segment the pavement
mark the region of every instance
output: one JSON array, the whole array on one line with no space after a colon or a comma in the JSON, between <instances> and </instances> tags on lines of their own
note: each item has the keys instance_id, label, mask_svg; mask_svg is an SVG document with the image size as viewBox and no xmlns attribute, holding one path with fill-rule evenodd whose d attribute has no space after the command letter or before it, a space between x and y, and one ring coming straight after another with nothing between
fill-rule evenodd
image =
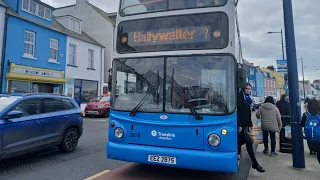
<instances>
[{"instance_id":1,"label":"pavement","mask_svg":"<svg viewBox=\"0 0 320 180\"><path fill-rule=\"evenodd\" d=\"M304 148L305 154L304 152L306 167L305 169L299 169L293 168L292 159L292 154L288 153L280 153L278 150L278 156L274 157L268 156L270 155L263 154L264 146L263 144L260 144L257 149L256 156L257 160L260 164L266 171L265 173L260 173L255 170L251 169L249 175L248 180L280 180L278 179L285 180L320 180L320 166L315 155L310 155L308 147L306 141L304 141ZM277 139L277 147L279 150L279 139Z\"/></svg>"}]
</instances>

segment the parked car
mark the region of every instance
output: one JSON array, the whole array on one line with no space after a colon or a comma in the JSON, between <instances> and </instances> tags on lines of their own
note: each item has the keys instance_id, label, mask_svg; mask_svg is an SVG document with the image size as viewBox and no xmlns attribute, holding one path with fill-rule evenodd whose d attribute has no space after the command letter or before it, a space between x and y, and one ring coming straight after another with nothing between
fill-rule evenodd
<instances>
[{"instance_id":1,"label":"parked car","mask_svg":"<svg viewBox=\"0 0 320 180\"><path fill-rule=\"evenodd\" d=\"M252 108L252 111L254 111L260 107L260 106L264 101L264 97L252 97L252 98L254 102L254 104Z\"/></svg>"},{"instance_id":2,"label":"parked car","mask_svg":"<svg viewBox=\"0 0 320 180\"><path fill-rule=\"evenodd\" d=\"M0 97L0 160L16 156L41 150L50 147L57 146L64 152L69 153L74 151L78 145L78 141L82 134L83 130L83 114L80 108L74 100L74 99L62 95L44 94L26 94L19 96L4 96Z\"/></svg>"},{"instance_id":3,"label":"parked car","mask_svg":"<svg viewBox=\"0 0 320 180\"><path fill-rule=\"evenodd\" d=\"M97 97L92 100L86 106L84 111L86 116L103 116L107 118L109 117L110 111L110 94L104 94L102 95Z\"/></svg>"}]
</instances>

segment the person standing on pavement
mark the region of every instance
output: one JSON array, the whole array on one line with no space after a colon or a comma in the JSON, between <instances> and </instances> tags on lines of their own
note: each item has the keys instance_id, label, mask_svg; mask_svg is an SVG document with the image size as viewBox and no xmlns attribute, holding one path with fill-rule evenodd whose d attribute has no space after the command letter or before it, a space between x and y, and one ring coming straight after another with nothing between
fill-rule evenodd
<instances>
[{"instance_id":1,"label":"person standing on pavement","mask_svg":"<svg viewBox=\"0 0 320 180\"><path fill-rule=\"evenodd\" d=\"M251 109L250 107L253 101L250 96L252 88L251 84L248 83L246 87L238 94L237 99L237 114L238 134L238 157L240 160L241 154L241 148L245 143L249 155L253 163L252 168L257 170L259 172L265 172L265 171L259 164L256 159L253 149L253 142L249 134L249 129L252 129L253 125L252 126L251 113Z\"/></svg>"},{"instance_id":2,"label":"person standing on pavement","mask_svg":"<svg viewBox=\"0 0 320 180\"><path fill-rule=\"evenodd\" d=\"M319 114L320 112L320 107L319 102L315 99L310 99L312 100L308 100L308 104L307 111L313 116L315 116ZM317 155L317 157L320 164L320 144L318 143L314 143L307 141L310 152L310 155ZM301 126L304 128L306 124L307 117L306 113L304 113L301 122Z\"/></svg>"},{"instance_id":3,"label":"person standing on pavement","mask_svg":"<svg viewBox=\"0 0 320 180\"><path fill-rule=\"evenodd\" d=\"M275 152L276 146L276 132L280 132L282 125L281 117L279 109L275 106L275 102L273 97L272 96L268 96L263 104L261 104L256 114L256 116L259 120L261 117L261 128L263 131L263 140L265 148L263 152L263 153L267 154L269 153L268 142L269 135L270 133L271 145L271 151L270 156L274 157L278 154Z\"/></svg>"},{"instance_id":4,"label":"person standing on pavement","mask_svg":"<svg viewBox=\"0 0 320 180\"><path fill-rule=\"evenodd\" d=\"M286 94L282 94L281 97L281 98L276 104L276 105L279 110L281 115L290 116L290 106L289 102L286 101Z\"/></svg>"}]
</instances>

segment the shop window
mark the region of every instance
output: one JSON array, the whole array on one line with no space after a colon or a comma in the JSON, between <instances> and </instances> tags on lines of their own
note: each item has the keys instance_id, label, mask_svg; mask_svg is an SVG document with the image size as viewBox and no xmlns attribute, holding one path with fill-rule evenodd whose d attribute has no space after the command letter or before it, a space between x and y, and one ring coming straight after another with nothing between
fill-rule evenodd
<instances>
[{"instance_id":1,"label":"shop window","mask_svg":"<svg viewBox=\"0 0 320 180\"><path fill-rule=\"evenodd\" d=\"M90 102L90 100L97 97L98 93L98 81L92 81L86 80L82 80L82 102L85 103Z\"/></svg>"},{"instance_id":2,"label":"shop window","mask_svg":"<svg viewBox=\"0 0 320 180\"><path fill-rule=\"evenodd\" d=\"M11 93L29 93L33 92L30 90L32 90L32 86L31 82L23 81L16 81L10 80L8 86L8 92Z\"/></svg>"}]
</instances>

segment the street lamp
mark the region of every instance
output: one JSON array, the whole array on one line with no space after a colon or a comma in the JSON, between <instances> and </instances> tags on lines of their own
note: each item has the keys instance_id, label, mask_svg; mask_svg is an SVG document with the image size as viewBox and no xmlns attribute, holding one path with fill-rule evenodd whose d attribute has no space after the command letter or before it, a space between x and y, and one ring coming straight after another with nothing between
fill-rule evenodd
<instances>
[{"instance_id":1,"label":"street lamp","mask_svg":"<svg viewBox=\"0 0 320 180\"><path fill-rule=\"evenodd\" d=\"M283 39L283 35L282 28L280 32L274 32L270 31L266 33L269 34L271 34L280 33L281 35L282 51L282 59L284 60L285 59L284 54L284 48Z\"/></svg>"},{"instance_id":2,"label":"street lamp","mask_svg":"<svg viewBox=\"0 0 320 180\"><path fill-rule=\"evenodd\" d=\"M305 85L304 72L304 68L306 68L306 66L304 66L304 63L302 58L296 60L301 60L302 64L302 68L303 82L303 88L304 96L304 100L306 98L305 91Z\"/></svg>"}]
</instances>

